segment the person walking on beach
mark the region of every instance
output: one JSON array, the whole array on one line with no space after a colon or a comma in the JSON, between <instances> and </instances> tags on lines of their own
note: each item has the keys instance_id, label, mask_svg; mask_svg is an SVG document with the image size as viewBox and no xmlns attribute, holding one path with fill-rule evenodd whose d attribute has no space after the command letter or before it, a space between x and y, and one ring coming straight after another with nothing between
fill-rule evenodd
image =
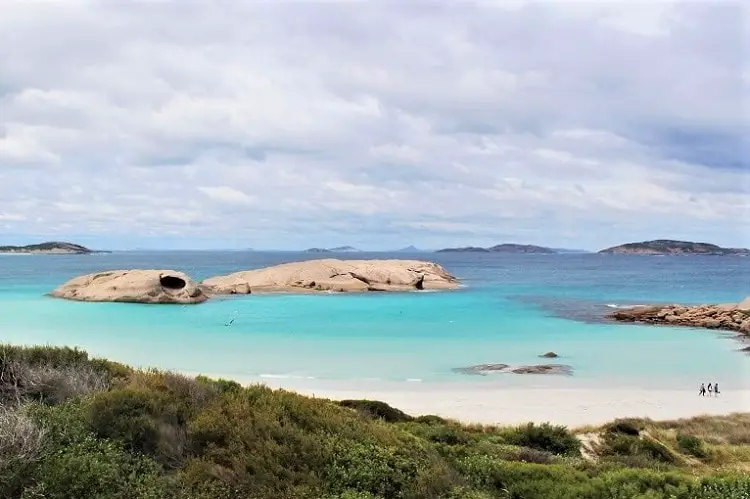
<instances>
[{"instance_id":1,"label":"person walking on beach","mask_svg":"<svg viewBox=\"0 0 750 499\"><path fill-rule=\"evenodd\" d=\"M707 388L709 396L711 396L713 391L713 385L710 383L709 383Z\"/></svg>"},{"instance_id":2,"label":"person walking on beach","mask_svg":"<svg viewBox=\"0 0 750 499\"><path fill-rule=\"evenodd\" d=\"M699 391L699 395L701 396L705 396L706 392L705 383L701 383L701 385Z\"/></svg>"},{"instance_id":3,"label":"person walking on beach","mask_svg":"<svg viewBox=\"0 0 750 499\"><path fill-rule=\"evenodd\" d=\"M720 392L719 391L719 387L718 383L714 383L714 396L718 396Z\"/></svg>"}]
</instances>

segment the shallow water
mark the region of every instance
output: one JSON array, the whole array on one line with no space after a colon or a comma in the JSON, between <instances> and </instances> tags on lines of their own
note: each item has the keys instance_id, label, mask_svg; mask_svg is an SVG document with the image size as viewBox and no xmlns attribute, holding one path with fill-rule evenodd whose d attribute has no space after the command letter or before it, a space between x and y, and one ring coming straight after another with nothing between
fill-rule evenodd
<instances>
[{"instance_id":1,"label":"shallow water","mask_svg":"<svg viewBox=\"0 0 750 499\"><path fill-rule=\"evenodd\" d=\"M574 377L564 380L503 374L501 379L508 384L545 384L662 387L691 387L701 381L720 381L727 389L750 386L750 357L736 352L739 345L730 334L689 329L611 324L600 319L613 306L649 302L712 303L735 302L750 294L750 259L733 257L639 257L596 255L393 254L345 254L342 258L420 258L436 261L463 280L466 288L452 292L245 296L218 299L196 306L157 306L104 303L79 303L49 298L44 294L75 275L116 268L172 268L200 278L316 256L302 253L220 252L125 252L109 254L76 256L0 256L0 341L21 344L75 345L97 354L132 364L261 380L285 378L338 380L424 382L477 382L498 377L469 376L452 372L453 368L483 363L529 364L550 362L536 356L551 350L563 355L557 361L574 366Z\"/></svg>"}]
</instances>

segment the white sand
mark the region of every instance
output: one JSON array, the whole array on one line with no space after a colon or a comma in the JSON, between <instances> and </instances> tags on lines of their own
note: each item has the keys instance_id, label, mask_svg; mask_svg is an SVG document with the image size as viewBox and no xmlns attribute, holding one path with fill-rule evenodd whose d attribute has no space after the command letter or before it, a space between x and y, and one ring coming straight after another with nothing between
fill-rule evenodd
<instances>
[{"instance_id":1,"label":"white sand","mask_svg":"<svg viewBox=\"0 0 750 499\"><path fill-rule=\"evenodd\" d=\"M317 397L337 400L346 399L366 399L383 401L412 415L434 414L468 423L497 424L516 424L530 421L555 423L573 427L604 423L620 417L646 417L656 420L676 419L704 415L718 415L750 411L750 390L727 391L716 397L699 397L696 390L655 390L628 388L603 389L599 388L511 388L490 383L411 383L359 385L345 386L311 380L279 379L267 379L262 382L274 388L282 388Z\"/></svg>"}]
</instances>

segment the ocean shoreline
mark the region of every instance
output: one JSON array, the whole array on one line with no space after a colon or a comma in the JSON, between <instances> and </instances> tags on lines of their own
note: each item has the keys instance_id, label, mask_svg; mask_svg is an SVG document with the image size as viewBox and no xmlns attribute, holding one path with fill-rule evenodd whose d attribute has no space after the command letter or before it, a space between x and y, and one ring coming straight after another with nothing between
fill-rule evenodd
<instances>
[{"instance_id":1,"label":"ocean shoreline","mask_svg":"<svg viewBox=\"0 0 750 499\"><path fill-rule=\"evenodd\" d=\"M263 378L235 376L205 373L206 377L229 379L246 386L259 384L308 396L332 400L361 399L382 401L413 416L432 414L469 424L512 425L528 422L561 424L572 428L602 424L620 418L648 418L654 420L672 420L707 415L716 416L748 411L750 407L750 388L728 389L726 383L720 383L722 392L718 397L698 396L698 385L677 389L625 387L589 387L517 386L505 384L498 380L481 383L463 382L380 381L372 382L332 381L274 377ZM196 376L197 372L181 371L183 375Z\"/></svg>"}]
</instances>

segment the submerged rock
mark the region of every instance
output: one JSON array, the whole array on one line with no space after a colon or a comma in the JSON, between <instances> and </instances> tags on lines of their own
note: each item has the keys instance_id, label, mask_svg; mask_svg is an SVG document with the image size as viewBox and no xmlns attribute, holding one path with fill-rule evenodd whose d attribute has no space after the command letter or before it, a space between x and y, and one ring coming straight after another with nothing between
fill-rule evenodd
<instances>
[{"instance_id":1,"label":"submerged rock","mask_svg":"<svg viewBox=\"0 0 750 499\"><path fill-rule=\"evenodd\" d=\"M523 366L511 369L510 372L517 374L539 374L562 375L569 376L573 374L573 370L571 366L560 364L545 364L543 365L537 365Z\"/></svg>"},{"instance_id":2,"label":"submerged rock","mask_svg":"<svg viewBox=\"0 0 750 499\"><path fill-rule=\"evenodd\" d=\"M50 296L72 300L96 302L124 302L158 304L192 304L204 302L208 298L196 283L184 273L171 270L116 270L81 276L73 279L51 292Z\"/></svg>"},{"instance_id":3,"label":"submerged rock","mask_svg":"<svg viewBox=\"0 0 750 499\"><path fill-rule=\"evenodd\" d=\"M408 260L347 260L324 259L289 263L205 279L201 285L209 294L239 294L273 292L348 292L438 290L454 289L458 287L458 280L439 265L431 262Z\"/></svg>"},{"instance_id":4,"label":"submerged rock","mask_svg":"<svg viewBox=\"0 0 750 499\"><path fill-rule=\"evenodd\" d=\"M486 375L494 373L533 374L562 375L569 376L573 374L573 369L570 365L556 364L528 365L520 366L511 366L507 364L481 364L472 366L452 369L453 371L461 374L482 375Z\"/></svg>"},{"instance_id":5,"label":"submerged rock","mask_svg":"<svg viewBox=\"0 0 750 499\"><path fill-rule=\"evenodd\" d=\"M463 374L480 375L485 375L492 372L503 372L511 366L504 364L481 364L468 367L455 368L451 371Z\"/></svg>"}]
</instances>

